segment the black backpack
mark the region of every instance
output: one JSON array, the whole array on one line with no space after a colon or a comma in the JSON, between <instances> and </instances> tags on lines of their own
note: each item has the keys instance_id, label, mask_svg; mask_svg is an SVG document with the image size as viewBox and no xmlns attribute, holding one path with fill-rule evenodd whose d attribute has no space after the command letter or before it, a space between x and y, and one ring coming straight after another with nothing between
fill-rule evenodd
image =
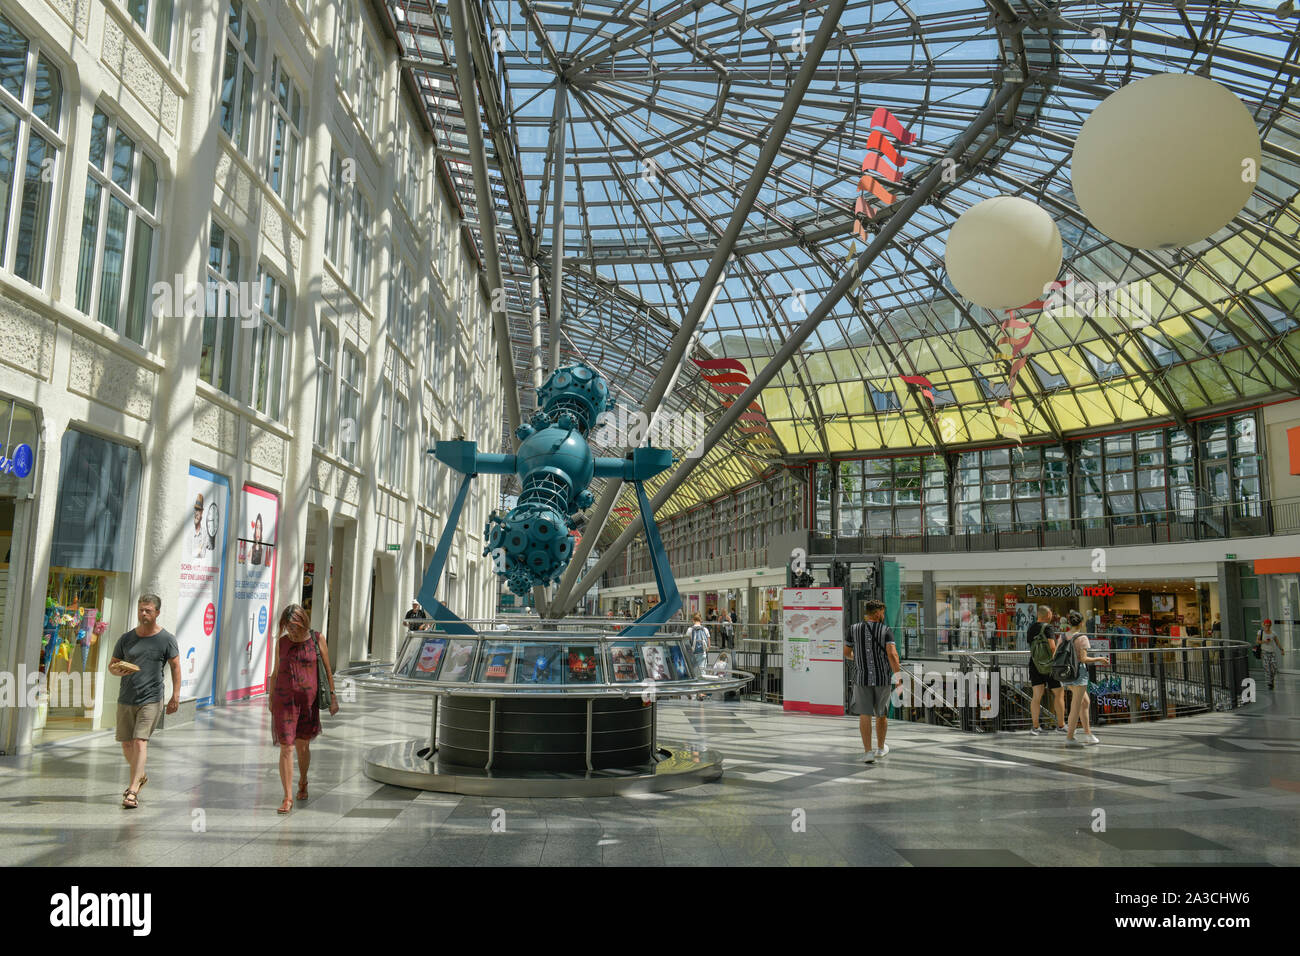
<instances>
[{"instance_id":1,"label":"black backpack","mask_svg":"<svg viewBox=\"0 0 1300 956\"><path fill-rule=\"evenodd\" d=\"M1075 639L1078 635L1067 635L1058 641L1056 652L1051 660L1051 676L1059 682L1072 682L1078 679L1079 673L1079 664L1075 646Z\"/></svg>"}]
</instances>

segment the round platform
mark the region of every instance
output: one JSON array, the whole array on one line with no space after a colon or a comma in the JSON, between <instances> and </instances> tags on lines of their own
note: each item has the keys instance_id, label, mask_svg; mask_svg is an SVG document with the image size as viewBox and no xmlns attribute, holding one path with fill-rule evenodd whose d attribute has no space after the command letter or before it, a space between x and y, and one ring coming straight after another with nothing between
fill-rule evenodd
<instances>
[{"instance_id":1,"label":"round platform","mask_svg":"<svg viewBox=\"0 0 1300 956\"><path fill-rule=\"evenodd\" d=\"M610 796L624 793L669 791L691 787L719 779L722 774L722 758L716 752L658 747L656 764L631 768L596 770L589 772L565 772L538 770L486 771L452 764L439 757L428 760L430 741L422 738L374 748L366 754L364 768L366 775L377 782L414 789L470 795L510 797L557 797Z\"/></svg>"}]
</instances>

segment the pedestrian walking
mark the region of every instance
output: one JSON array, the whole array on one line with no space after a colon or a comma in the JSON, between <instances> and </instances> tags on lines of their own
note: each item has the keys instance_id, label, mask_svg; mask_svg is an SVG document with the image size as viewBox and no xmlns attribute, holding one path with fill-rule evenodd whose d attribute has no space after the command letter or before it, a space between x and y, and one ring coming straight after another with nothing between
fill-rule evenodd
<instances>
[{"instance_id":1,"label":"pedestrian walking","mask_svg":"<svg viewBox=\"0 0 1300 956\"><path fill-rule=\"evenodd\" d=\"M1256 644L1260 658L1263 664L1269 689L1274 689L1276 677L1281 659L1285 652L1279 637L1272 629L1272 623L1271 619L1264 619L1261 628L1257 633Z\"/></svg>"},{"instance_id":2,"label":"pedestrian walking","mask_svg":"<svg viewBox=\"0 0 1300 956\"><path fill-rule=\"evenodd\" d=\"M163 713L172 714L178 710L181 679L178 645L174 636L158 625L157 619L161 609L161 597L152 593L143 593L137 603L137 627L123 634L115 643L108 670L122 679L119 689L115 734L130 770L129 784L122 797L122 808L137 809L139 791L149 781L145 770L148 742L160 722ZM165 707L162 703L165 665L171 665L172 693Z\"/></svg>"},{"instance_id":3,"label":"pedestrian walking","mask_svg":"<svg viewBox=\"0 0 1300 956\"><path fill-rule=\"evenodd\" d=\"M308 772L310 764L310 741L321 733L319 681L322 670L329 686L328 709L331 715L338 714L338 705L324 634L309 629L310 619L300 604L289 604L279 617L276 661L269 685L272 689L269 702L273 739L280 749L279 766L284 798L277 812L289 813L294 802L290 795L295 749L297 754L300 777L297 800L304 803L308 798Z\"/></svg>"},{"instance_id":4,"label":"pedestrian walking","mask_svg":"<svg viewBox=\"0 0 1300 956\"><path fill-rule=\"evenodd\" d=\"M1050 706L1055 716L1057 733L1065 733L1064 688L1051 673L1051 663L1056 650L1056 635L1051 623L1053 613L1050 607L1041 604L1037 610L1037 620L1025 631L1030 650L1029 673L1032 691L1031 708L1032 727L1030 733L1037 736L1044 732L1040 727L1040 711L1044 694L1050 691Z\"/></svg>"}]
</instances>

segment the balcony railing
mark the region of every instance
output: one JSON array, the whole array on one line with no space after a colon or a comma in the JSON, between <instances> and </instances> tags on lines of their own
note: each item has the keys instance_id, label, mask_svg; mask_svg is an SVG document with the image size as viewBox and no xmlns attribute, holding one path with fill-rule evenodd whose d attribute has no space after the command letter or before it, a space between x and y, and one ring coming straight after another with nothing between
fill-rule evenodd
<instances>
[{"instance_id":1,"label":"balcony railing","mask_svg":"<svg viewBox=\"0 0 1300 956\"><path fill-rule=\"evenodd\" d=\"M939 553L1107 547L1161 544L1300 533L1300 497L1278 499L1185 507L1161 511L1093 517L981 525L953 533L929 532L922 534L841 535L816 532L811 535L811 554L884 554ZM679 581L705 575L766 568L769 552L762 548L672 564ZM649 569L624 575L606 576L606 588L652 582Z\"/></svg>"}]
</instances>

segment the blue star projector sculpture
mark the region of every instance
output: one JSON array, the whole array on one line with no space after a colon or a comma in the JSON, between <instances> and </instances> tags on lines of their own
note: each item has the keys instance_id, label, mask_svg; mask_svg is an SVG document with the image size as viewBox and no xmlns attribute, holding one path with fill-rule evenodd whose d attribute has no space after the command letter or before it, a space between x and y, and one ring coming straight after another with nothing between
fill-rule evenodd
<instances>
[{"instance_id":1,"label":"blue star projector sculpture","mask_svg":"<svg viewBox=\"0 0 1300 956\"><path fill-rule=\"evenodd\" d=\"M517 474L522 485L517 504L505 515L493 512L484 531L488 542L483 553L492 555L495 572L504 578L512 592L522 595L560 579L573 555L574 534L586 524L580 513L594 502L588 486L594 477L632 482L636 489L661 601L623 633L627 636L648 635L680 609L681 602L642 483L672 465L672 451L648 446L635 449L624 459L593 456L586 437L611 404L607 382L595 369L580 363L556 369L537 392L539 410L515 432L521 443L514 455L479 452L475 441L439 441L431 451L438 461L465 475L418 597L422 605L447 633L474 633L435 596L471 479L479 474Z\"/></svg>"}]
</instances>

